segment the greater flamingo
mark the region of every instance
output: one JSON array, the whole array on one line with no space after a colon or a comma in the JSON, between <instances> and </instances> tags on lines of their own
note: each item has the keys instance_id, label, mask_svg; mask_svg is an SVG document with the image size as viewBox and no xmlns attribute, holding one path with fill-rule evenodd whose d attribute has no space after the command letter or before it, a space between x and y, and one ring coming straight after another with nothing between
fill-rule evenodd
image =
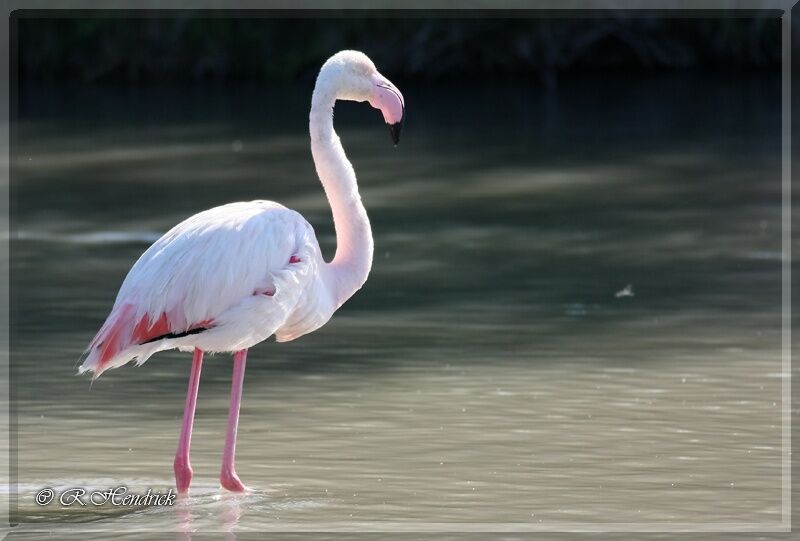
<instances>
[{"instance_id":1,"label":"greater flamingo","mask_svg":"<svg viewBox=\"0 0 800 541\"><path fill-rule=\"evenodd\" d=\"M298 213L279 204L261 200L233 203L203 211L178 224L146 250L129 272L120 289L110 315L88 347L79 373L93 372L93 379L109 368L116 368L136 359L139 366L156 352L175 348L194 352L181 431L174 466L178 492L188 492L192 477L189 454L196 401L204 352L233 352L233 371L230 404L220 480L222 488L238 492L246 490L234 468L235 446L247 350L274 334L278 343L293 340L324 325L335 311L365 283L373 261L373 242L370 223L360 197L356 177L333 126L333 110L336 100L367 101L382 112L394 144L398 144L405 103L399 90L379 73L368 56L356 51L341 51L327 60L320 70L312 96L309 127L313 160L333 213L337 246L333 261L325 262L311 225Z\"/></svg>"}]
</instances>

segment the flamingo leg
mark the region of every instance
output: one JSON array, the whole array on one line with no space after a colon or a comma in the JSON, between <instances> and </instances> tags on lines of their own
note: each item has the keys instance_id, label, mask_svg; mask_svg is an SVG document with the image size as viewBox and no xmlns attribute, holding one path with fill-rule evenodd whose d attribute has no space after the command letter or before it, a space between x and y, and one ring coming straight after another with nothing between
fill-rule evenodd
<instances>
[{"instance_id":1,"label":"flamingo leg","mask_svg":"<svg viewBox=\"0 0 800 541\"><path fill-rule=\"evenodd\" d=\"M189 457L193 424L195 413L203 357L204 353L199 349L195 349L194 352L186 399L183 419L179 441L174 463L174 469L177 489L179 493L187 492L191 483L193 473L190 463Z\"/></svg>"},{"instance_id":2,"label":"flamingo leg","mask_svg":"<svg viewBox=\"0 0 800 541\"><path fill-rule=\"evenodd\" d=\"M235 450L240 407L247 354L247 349L234 352L233 363L233 370L230 405L220 480L222 487L232 492L242 492L247 490L235 472Z\"/></svg>"}]
</instances>

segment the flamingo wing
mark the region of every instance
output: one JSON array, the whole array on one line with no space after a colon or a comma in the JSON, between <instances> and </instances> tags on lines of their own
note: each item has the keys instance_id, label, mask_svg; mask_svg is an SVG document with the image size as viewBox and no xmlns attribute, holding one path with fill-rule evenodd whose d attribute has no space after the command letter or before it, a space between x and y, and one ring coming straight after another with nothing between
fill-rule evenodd
<instances>
[{"instance_id":1,"label":"flamingo wing","mask_svg":"<svg viewBox=\"0 0 800 541\"><path fill-rule=\"evenodd\" d=\"M287 319L301 300L313 277L318 272L319 248L311 226L297 213L270 201L227 204L196 214L173 228L151 246L131 268L121 287L110 315L86 350L87 356L79 371L93 371L96 376L107 368L120 366L135 358L141 364L155 351L185 346L208 334L203 350L230 351L239 349L255 339L257 343L275 332Z\"/></svg>"}]
</instances>

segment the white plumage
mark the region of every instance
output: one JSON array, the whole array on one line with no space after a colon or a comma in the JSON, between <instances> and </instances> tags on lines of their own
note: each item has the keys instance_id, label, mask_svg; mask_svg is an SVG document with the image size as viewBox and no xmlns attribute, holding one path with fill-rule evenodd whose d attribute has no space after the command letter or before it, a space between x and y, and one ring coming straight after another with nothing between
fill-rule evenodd
<instances>
[{"instance_id":1,"label":"white plumage","mask_svg":"<svg viewBox=\"0 0 800 541\"><path fill-rule=\"evenodd\" d=\"M268 200L227 204L201 212L178 224L152 245L137 261L122 284L110 316L90 346L89 353L80 370L101 373L104 369L117 367L135 359L141 364L155 352L178 347L183 350L198 348L209 352L234 351L249 348L276 333L278 342L292 340L324 325L336 309L327 280L326 268L312 226L298 213ZM158 322L165 313L171 335L184 333L204 321L209 330L194 334L142 344L136 344L135 326L146 317L149 323ZM113 332L117 332L118 351L104 361L101 346Z\"/></svg>"}]
</instances>

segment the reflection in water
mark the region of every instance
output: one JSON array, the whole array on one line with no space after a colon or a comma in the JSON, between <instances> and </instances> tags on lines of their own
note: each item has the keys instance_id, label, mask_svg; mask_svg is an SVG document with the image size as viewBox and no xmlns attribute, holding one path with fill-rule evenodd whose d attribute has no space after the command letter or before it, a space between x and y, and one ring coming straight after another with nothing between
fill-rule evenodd
<instances>
[{"instance_id":1,"label":"reflection in water","mask_svg":"<svg viewBox=\"0 0 800 541\"><path fill-rule=\"evenodd\" d=\"M123 276L153 238L193 212L233 200L272 198L303 213L313 224L327 254L334 248L331 218L310 158L306 131L308 99L304 93L159 92L124 98L112 90L24 93L14 168L13 295L13 363L19 425L19 514L21 522L180 532L187 539L199 531L233 532L307 528L441 529L468 522L518 529L604 523L649 525L774 523L780 519L781 451L779 102L777 80L710 83L679 78L644 84L565 88L548 101L521 85L446 94L410 88L407 137L398 149L387 148L380 123L365 107L337 107L337 124L356 168L376 238L375 263L368 285L322 330L293 344L263 344L252 351L245 386L237 464L253 495L222 495L217 485L230 377L230 357L212 356L203 369L192 452L195 482L191 499L171 509L67 509L33 504L36 487L66 484L169 488L190 356L162 353L140 368L109 372L93 385L74 375L78 355L106 314Z\"/></svg>"},{"instance_id":2,"label":"reflection in water","mask_svg":"<svg viewBox=\"0 0 800 541\"><path fill-rule=\"evenodd\" d=\"M174 512L177 517L182 540L188 541L192 539L192 533L209 530L201 529L196 525L195 515L203 513L205 508L211 505L217 508L216 514L220 532L224 532L226 540L236 540L235 529L242 515L241 505L243 500L253 499L247 496L224 493L220 494L216 489L211 495L199 496L193 495L189 496L185 495L180 496L175 506ZM195 505L200 507L199 511L194 509Z\"/></svg>"},{"instance_id":3,"label":"reflection in water","mask_svg":"<svg viewBox=\"0 0 800 541\"><path fill-rule=\"evenodd\" d=\"M196 531L192 523L192 511L190 497L186 494L181 494L178 498L175 507L175 512L178 518L179 524L179 530L181 533L181 539L184 541L190 541L192 537L192 533Z\"/></svg>"},{"instance_id":4,"label":"reflection in water","mask_svg":"<svg viewBox=\"0 0 800 541\"><path fill-rule=\"evenodd\" d=\"M241 504L241 496L230 494L223 494L223 507L220 516L220 522L223 530L226 534L225 538L230 541L237 539L234 533L234 528L238 523L242 515Z\"/></svg>"}]
</instances>

